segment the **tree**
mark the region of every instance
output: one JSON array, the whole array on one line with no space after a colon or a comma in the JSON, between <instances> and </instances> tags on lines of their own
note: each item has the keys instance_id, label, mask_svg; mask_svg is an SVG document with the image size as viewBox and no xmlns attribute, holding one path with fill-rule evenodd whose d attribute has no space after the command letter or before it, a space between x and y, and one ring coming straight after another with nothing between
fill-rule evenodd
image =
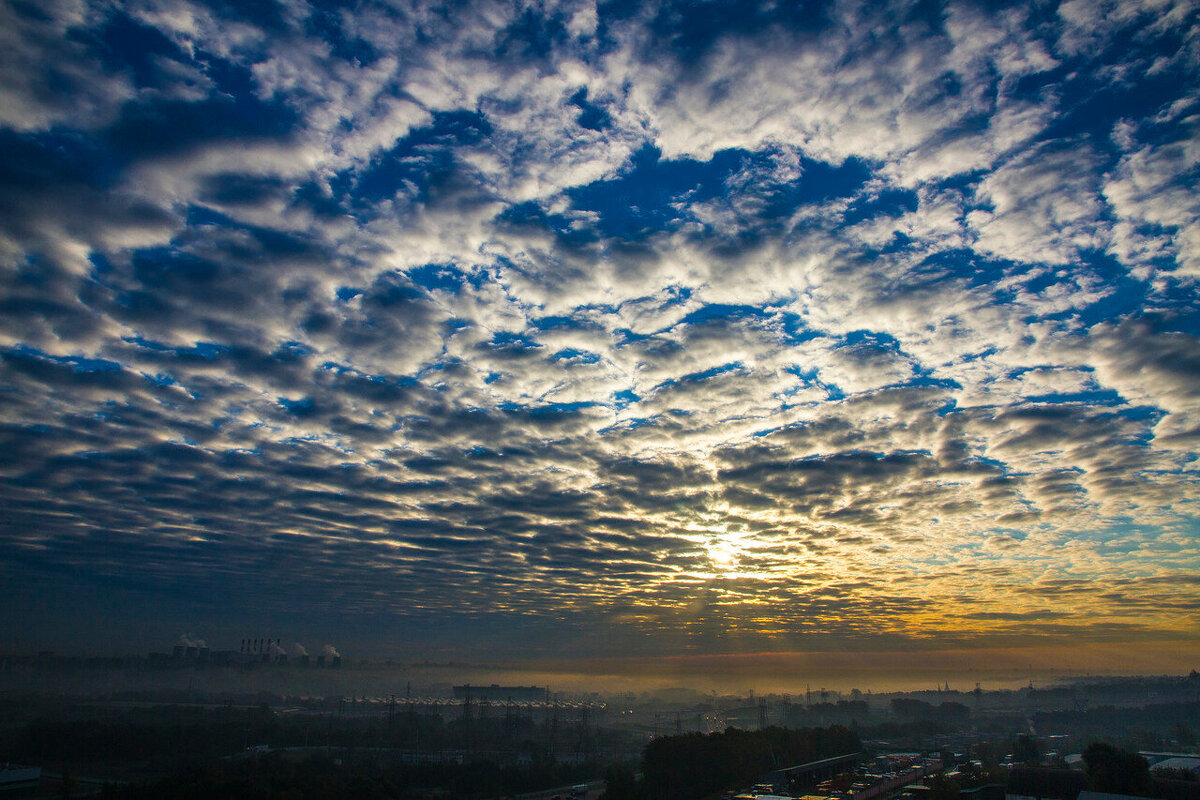
<instances>
[{"instance_id":1,"label":"tree","mask_svg":"<svg viewBox=\"0 0 1200 800\"><path fill-rule=\"evenodd\" d=\"M1040 757L1040 749L1035 738L1026 734L1019 734L1013 744L1013 761L1020 763L1030 763L1037 762Z\"/></svg>"},{"instance_id":2,"label":"tree","mask_svg":"<svg viewBox=\"0 0 1200 800\"><path fill-rule=\"evenodd\" d=\"M988 740L973 744L970 749L973 756L981 762L985 768L995 768L1000 762L1004 754L1003 744Z\"/></svg>"},{"instance_id":3,"label":"tree","mask_svg":"<svg viewBox=\"0 0 1200 800\"><path fill-rule=\"evenodd\" d=\"M953 720L957 722L965 722L970 716L970 711L969 707L961 703L951 701L947 701L940 704L938 711L941 718Z\"/></svg>"},{"instance_id":4,"label":"tree","mask_svg":"<svg viewBox=\"0 0 1200 800\"><path fill-rule=\"evenodd\" d=\"M827 728L790 729L771 727L758 731L747 731L731 728L722 733L705 734L693 733L656 738L645 747L642 760L643 790L648 800L692 800L749 781L770 770L824 758L861 751L861 742L855 733L844 727L834 726Z\"/></svg>"},{"instance_id":5,"label":"tree","mask_svg":"<svg viewBox=\"0 0 1200 800\"><path fill-rule=\"evenodd\" d=\"M1082 755L1086 765L1090 788L1094 791L1121 794L1137 795L1148 790L1150 782L1149 765L1146 759L1138 754L1122 750L1102 742L1094 742L1086 748Z\"/></svg>"},{"instance_id":6,"label":"tree","mask_svg":"<svg viewBox=\"0 0 1200 800\"><path fill-rule=\"evenodd\" d=\"M929 795L929 800L959 800L961 791L959 785L953 780L941 774L932 777L928 782L930 788Z\"/></svg>"},{"instance_id":7,"label":"tree","mask_svg":"<svg viewBox=\"0 0 1200 800\"><path fill-rule=\"evenodd\" d=\"M917 699L905 698L893 698L891 702L892 713L898 717L915 718L930 718L936 715L936 708L928 703Z\"/></svg>"},{"instance_id":8,"label":"tree","mask_svg":"<svg viewBox=\"0 0 1200 800\"><path fill-rule=\"evenodd\" d=\"M634 771L631 765L625 763L611 764L606 768L604 776L606 785L605 790L600 800L637 800L639 793L639 789Z\"/></svg>"}]
</instances>

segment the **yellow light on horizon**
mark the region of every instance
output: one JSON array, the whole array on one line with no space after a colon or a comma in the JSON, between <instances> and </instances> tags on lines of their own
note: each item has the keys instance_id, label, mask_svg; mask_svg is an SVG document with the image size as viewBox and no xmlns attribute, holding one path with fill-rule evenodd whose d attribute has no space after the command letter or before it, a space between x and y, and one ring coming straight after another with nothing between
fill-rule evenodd
<instances>
[{"instance_id":1,"label":"yellow light on horizon","mask_svg":"<svg viewBox=\"0 0 1200 800\"><path fill-rule=\"evenodd\" d=\"M733 570L737 567L741 554L741 550L735 543L725 539L717 539L706 543L706 556L714 569L724 572Z\"/></svg>"}]
</instances>

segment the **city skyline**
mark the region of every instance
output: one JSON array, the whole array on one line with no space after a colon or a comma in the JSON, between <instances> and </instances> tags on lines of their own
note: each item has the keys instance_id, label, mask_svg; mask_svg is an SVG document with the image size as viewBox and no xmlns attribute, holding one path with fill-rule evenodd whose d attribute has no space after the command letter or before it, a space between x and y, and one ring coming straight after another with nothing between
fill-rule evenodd
<instances>
[{"instance_id":1,"label":"city skyline","mask_svg":"<svg viewBox=\"0 0 1200 800\"><path fill-rule=\"evenodd\" d=\"M834 699L882 697L892 694L927 694L1011 700L1028 692L1047 692L1060 700L1063 692L1111 691L1115 686L1169 685L1182 692L1196 694L1198 672L1184 642L1178 653L1136 650L1123 643L1076 646L1065 658L1061 647L982 648L907 652L852 652L758 653L629 657L448 661L386 657L371 650L354 653L347 659L330 643L311 652L304 644L272 638L248 638L229 644L183 636L176 643L146 652L0 652L0 670L10 691L48 690L79 692L145 691L288 692L319 696L360 695L378 696L399 690L410 696L443 697L452 691L460 700L472 686L495 701L489 690L500 684L547 692L558 698L658 694L673 696L802 696L806 704Z\"/></svg>"},{"instance_id":2,"label":"city skyline","mask_svg":"<svg viewBox=\"0 0 1200 800\"><path fill-rule=\"evenodd\" d=\"M1184 0L1038 3L404 2L0 0L0 503L0 648L133 652L187 636L233 643L254 631L381 656L512 663L569 673L752 672L818 663L840 669L920 671L924 658L1098 671L1185 671L1200 665L1200 197L1200 7Z\"/></svg>"}]
</instances>

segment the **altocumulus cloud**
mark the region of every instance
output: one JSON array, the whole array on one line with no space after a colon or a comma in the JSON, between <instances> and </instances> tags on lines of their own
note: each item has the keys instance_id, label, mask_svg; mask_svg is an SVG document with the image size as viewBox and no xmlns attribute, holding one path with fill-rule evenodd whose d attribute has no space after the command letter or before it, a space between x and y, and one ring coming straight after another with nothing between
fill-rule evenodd
<instances>
[{"instance_id":1,"label":"altocumulus cloud","mask_svg":"<svg viewBox=\"0 0 1200 800\"><path fill-rule=\"evenodd\" d=\"M0 5L0 353L3 589L13 640L36 640L38 627L113 632L151 625L237 636L247 620L293 626L296 636L351 629L410 647L458 646L516 653L777 649L1182 637L1196 633L1200 430L1200 208L1194 189L1200 167L1200 13L1192 2L826 3L353 3L58 0Z\"/></svg>"}]
</instances>

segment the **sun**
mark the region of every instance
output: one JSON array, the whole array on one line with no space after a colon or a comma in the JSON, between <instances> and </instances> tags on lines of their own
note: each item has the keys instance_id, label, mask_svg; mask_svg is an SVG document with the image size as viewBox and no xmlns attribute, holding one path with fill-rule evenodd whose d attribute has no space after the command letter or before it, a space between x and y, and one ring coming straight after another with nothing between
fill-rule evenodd
<instances>
[{"instance_id":1,"label":"sun","mask_svg":"<svg viewBox=\"0 0 1200 800\"><path fill-rule=\"evenodd\" d=\"M720 539L708 541L706 548L706 554L710 563L715 570L726 572L731 571L737 567L741 555L738 547L732 542Z\"/></svg>"}]
</instances>

